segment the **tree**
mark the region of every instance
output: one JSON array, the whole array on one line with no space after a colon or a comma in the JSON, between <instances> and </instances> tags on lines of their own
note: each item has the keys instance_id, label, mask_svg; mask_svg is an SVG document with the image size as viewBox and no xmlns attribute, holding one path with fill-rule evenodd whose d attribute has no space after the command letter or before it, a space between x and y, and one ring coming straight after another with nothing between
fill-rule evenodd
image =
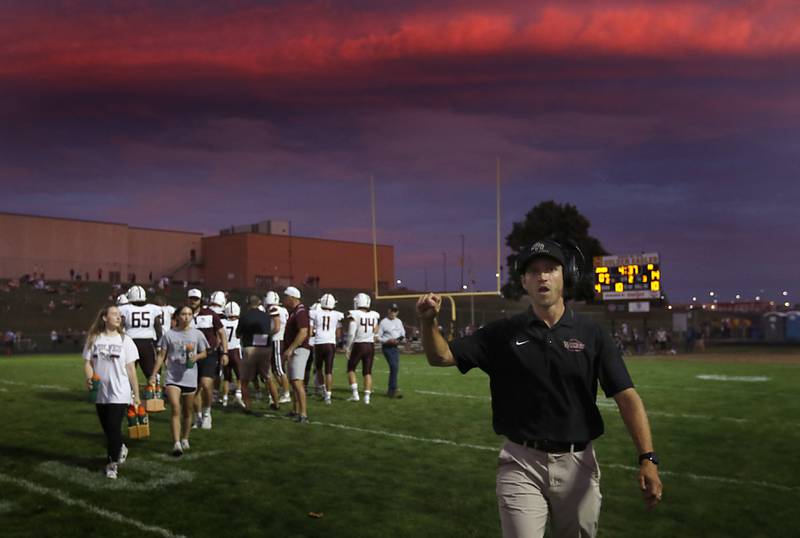
<instances>
[{"instance_id":1,"label":"tree","mask_svg":"<svg viewBox=\"0 0 800 538\"><path fill-rule=\"evenodd\" d=\"M523 221L514 223L511 233L506 237L506 244L514 251L508 257L509 279L501 290L506 298L519 299L524 293L519 277L513 270L515 260L522 249L539 239L549 238L563 244L569 240L575 241L585 256L586 262L582 270L583 277L573 297L578 300L593 300L594 296L592 273L593 269L592 262L593 257L608 254L598 239L589 235L590 222L571 204L559 204L551 200L539 203L528 212Z\"/></svg>"}]
</instances>

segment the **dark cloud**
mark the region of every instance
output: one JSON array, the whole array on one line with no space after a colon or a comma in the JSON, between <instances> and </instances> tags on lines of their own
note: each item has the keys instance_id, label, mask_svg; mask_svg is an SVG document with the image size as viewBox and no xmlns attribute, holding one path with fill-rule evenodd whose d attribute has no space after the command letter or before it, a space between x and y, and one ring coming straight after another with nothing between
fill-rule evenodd
<instances>
[{"instance_id":1,"label":"dark cloud","mask_svg":"<svg viewBox=\"0 0 800 538\"><path fill-rule=\"evenodd\" d=\"M494 285L494 184L496 157L502 160L504 233L535 204L548 199L573 203L593 222L592 230L612 252L661 251L666 291L678 301L715 286L723 293L790 287L800 259L791 246L800 223L793 206L799 195L800 135L797 4L792 2L640 2L587 0L563 3L403 2L176 2L52 4L8 3L0 30L0 210L128 222L135 225L215 232L222 227L269 218L292 219L295 234L370 241L369 176L376 177L379 241L396 245L397 273L410 286L442 284L442 252L447 256L450 285L458 282L461 234L467 241L466 269L484 290ZM192 207L188 213L163 208Z\"/></svg>"}]
</instances>

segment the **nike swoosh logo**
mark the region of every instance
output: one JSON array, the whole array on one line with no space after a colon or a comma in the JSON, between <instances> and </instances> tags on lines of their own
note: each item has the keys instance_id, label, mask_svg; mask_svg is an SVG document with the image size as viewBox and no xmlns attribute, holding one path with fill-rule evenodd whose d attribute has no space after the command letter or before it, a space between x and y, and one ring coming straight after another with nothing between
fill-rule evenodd
<instances>
[{"instance_id":1,"label":"nike swoosh logo","mask_svg":"<svg viewBox=\"0 0 800 538\"><path fill-rule=\"evenodd\" d=\"M526 340L522 341L518 341L514 342L519 346L527 343L531 340Z\"/></svg>"}]
</instances>

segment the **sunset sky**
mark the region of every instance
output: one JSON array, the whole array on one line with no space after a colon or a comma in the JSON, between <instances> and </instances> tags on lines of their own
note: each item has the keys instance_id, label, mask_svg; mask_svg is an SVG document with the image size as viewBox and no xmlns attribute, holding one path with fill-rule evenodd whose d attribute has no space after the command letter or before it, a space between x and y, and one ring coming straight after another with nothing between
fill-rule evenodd
<instances>
[{"instance_id":1,"label":"sunset sky","mask_svg":"<svg viewBox=\"0 0 800 538\"><path fill-rule=\"evenodd\" d=\"M591 231L611 253L660 252L664 288L674 302L685 302L714 290L724 299L760 295L776 299L784 288L800 303L800 2L792 0L623 1L611 0L458 2L290 1L2 2L0 10L0 211L125 222L135 226L215 232L223 227L269 219L290 219L295 235L370 241L369 176L375 177L380 242L395 245L397 277L414 287L442 287L442 252L448 253L448 286L459 284L460 235L466 236L467 269L483 290L494 286L494 186L496 157L501 158L503 235L532 207L543 200L573 203L592 223Z\"/></svg>"}]
</instances>

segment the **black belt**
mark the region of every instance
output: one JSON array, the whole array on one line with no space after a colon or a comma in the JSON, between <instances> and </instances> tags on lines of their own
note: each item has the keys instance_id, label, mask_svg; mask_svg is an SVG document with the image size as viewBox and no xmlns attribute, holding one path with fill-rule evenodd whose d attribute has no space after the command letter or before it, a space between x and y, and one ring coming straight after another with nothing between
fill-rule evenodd
<instances>
[{"instance_id":1,"label":"black belt","mask_svg":"<svg viewBox=\"0 0 800 538\"><path fill-rule=\"evenodd\" d=\"M509 440L517 444L530 448L549 453L559 453L578 452L582 451L588 446L589 442L563 442L547 440L524 440L510 436L506 436Z\"/></svg>"}]
</instances>

